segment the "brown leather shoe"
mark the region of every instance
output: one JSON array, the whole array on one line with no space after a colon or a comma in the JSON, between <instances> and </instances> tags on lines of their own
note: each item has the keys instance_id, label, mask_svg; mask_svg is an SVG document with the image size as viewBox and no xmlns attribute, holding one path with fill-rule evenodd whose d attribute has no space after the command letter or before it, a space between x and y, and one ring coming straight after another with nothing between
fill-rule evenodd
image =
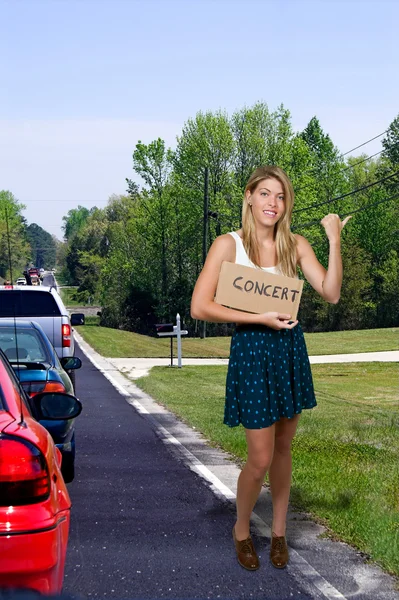
<instances>
[{"instance_id":1,"label":"brown leather shoe","mask_svg":"<svg viewBox=\"0 0 399 600\"><path fill-rule=\"evenodd\" d=\"M233 538L239 564L244 568L248 570L257 570L260 566L258 557L255 550L252 540L251 536L250 536L244 540L240 541L236 539L235 528L233 528Z\"/></svg>"},{"instance_id":2,"label":"brown leather shoe","mask_svg":"<svg viewBox=\"0 0 399 600\"><path fill-rule=\"evenodd\" d=\"M270 559L272 564L275 568L285 568L287 565L289 559L289 555L286 540L284 536L275 536L272 534L270 555Z\"/></svg>"}]
</instances>

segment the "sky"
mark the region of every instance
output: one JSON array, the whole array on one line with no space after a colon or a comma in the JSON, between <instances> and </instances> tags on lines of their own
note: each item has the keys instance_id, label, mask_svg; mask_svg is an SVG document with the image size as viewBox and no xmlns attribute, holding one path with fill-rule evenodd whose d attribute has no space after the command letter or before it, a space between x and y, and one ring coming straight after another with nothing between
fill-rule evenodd
<instances>
[{"instance_id":1,"label":"sky","mask_svg":"<svg viewBox=\"0 0 399 600\"><path fill-rule=\"evenodd\" d=\"M62 216L78 205L103 208L112 194L126 193L126 177L139 181L132 168L132 154L138 141L146 143L160 137L173 148L185 122L199 111L224 109L228 113L264 100L272 111L282 103L291 112L294 131L301 131L314 115L342 153L385 131L399 112L399 46L398 42L399 2L382 0L313 0L47 0L0 0L0 189L10 190L26 208L23 213L29 223L34 222L62 240ZM369 155L381 150L381 138L360 149Z\"/></svg>"}]
</instances>

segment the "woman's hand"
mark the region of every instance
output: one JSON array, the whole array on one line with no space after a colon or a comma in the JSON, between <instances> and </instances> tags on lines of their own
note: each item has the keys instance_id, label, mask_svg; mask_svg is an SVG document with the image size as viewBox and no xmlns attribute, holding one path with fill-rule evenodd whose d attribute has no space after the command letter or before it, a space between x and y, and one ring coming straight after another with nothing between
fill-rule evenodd
<instances>
[{"instance_id":1,"label":"woman's hand","mask_svg":"<svg viewBox=\"0 0 399 600\"><path fill-rule=\"evenodd\" d=\"M276 330L285 329L292 329L298 324L298 320L290 322L291 318L290 315L278 313L279 312L268 312L258 315L257 322L261 324L269 327Z\"/></svg>"},{"instance_id":2,"label":"woman's hand","mask_svg":"<svg viewBox=\"0 0 399 600\"><path fill-rule=\"evenodd\" d=\"M329 214L321 220L321 224L324 228L326 232L328 238L330 242L335 242L340 240L341 232L343 228L347 223L351 217L351 216L346 217L342 222L338 214Z\"/></svg>"}]
</instances>

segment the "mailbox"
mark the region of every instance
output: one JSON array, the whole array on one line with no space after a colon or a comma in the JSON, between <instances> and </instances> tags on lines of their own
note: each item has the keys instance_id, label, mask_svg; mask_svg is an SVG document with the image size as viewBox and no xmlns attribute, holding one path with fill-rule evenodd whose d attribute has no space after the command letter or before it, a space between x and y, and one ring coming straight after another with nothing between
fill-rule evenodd
<instances>
[{"instance_id":1,"label":"mailbox","mask_svg":"<svg viewBox=\"0 0 399 600\"><path fill-rule=\"evenodd\" d=\"M157 324L155 325L157 334L163 333L167 334L168 333L173 333L174 329L174 327L173 323L169 323L167 324Z\"/></svg>"},{"instance_id":2,"label":"mailbox","mask_svg":"<svg viewBox=\"0 0 399 600\"><path fill-rule=\"evenodd\" d=\"M180 316L181 315L177 314L176 319L178 325L173 325L173 323L161 324L156 324L155 326L158 337L169 337L171 341L170 349L171 351L171 366L173 366L173 338L176 337L177 339L178 355L178 367L181 368L182 353L181 344L181 337L187 335L189 331L181 329L181 323Z\"/></svg>"}]
</instances>

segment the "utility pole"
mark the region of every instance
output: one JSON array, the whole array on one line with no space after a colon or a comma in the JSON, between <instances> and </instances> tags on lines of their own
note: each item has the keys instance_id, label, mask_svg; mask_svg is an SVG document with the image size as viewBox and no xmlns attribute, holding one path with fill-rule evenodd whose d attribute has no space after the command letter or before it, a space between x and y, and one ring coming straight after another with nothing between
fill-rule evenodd
<instances>
[{"instance_id":1,"label":"utility pole","mask_svg":"<svg viewBox=\"0 0 399 600\"><path fill-rule=\"evenodd\" d=\"M9 225L8 214L7 205L5 205L6 228L8 245L8 255L9 261L10 277L10 281L12 285L13 283L13 273L12 266L11 253L10 236Z\"/></svg>"},{"instance_id":2,"label":"utility pole","mask_svg":"<svg viewBox=\"0 0 399 600\"><path fill-rule=\"evenodd\" d=\"M207 254L208 228L208 221L209 217L208 213L209 209L209 171L208 167L205 167L204 192L204 201L203 224L203 244L202 261L204 266ZM203 321L202 331L201 338L206 338L206 321Z\"/></svg>"}]
</instances>

